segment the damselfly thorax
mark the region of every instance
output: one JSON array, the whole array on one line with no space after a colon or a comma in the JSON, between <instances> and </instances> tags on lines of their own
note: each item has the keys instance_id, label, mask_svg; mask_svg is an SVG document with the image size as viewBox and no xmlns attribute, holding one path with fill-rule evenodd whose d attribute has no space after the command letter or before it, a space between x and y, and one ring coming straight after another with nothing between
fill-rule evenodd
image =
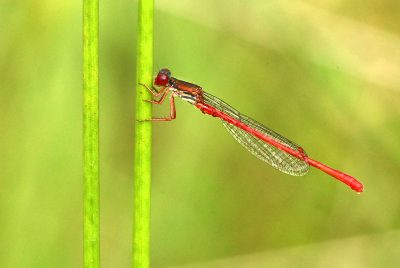
<instances>
[{"instance_id":1,"label":"damselfly thorax","mask_svg":"<svg viewBox=\"0 0 400 268\"><path fill-rule=\"evenodd\" d=\"M192 104L195 104L199 102L202 102L203 98L203 92L201 87L197 85L174 78L171 77L169 83L171 88L170 90L175 93L175 95L187 101Z\"/></svg>"}]
</instances>

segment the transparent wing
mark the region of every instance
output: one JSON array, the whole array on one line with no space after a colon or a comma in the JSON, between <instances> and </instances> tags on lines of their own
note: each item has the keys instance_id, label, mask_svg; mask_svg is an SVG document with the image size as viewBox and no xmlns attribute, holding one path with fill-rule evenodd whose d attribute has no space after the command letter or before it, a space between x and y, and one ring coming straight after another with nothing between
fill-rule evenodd
<instances>
[{"instance_id":1,"label":"transparent wing","mask_svg":"<svg viewBox=\"0 0 400 268\"><path fill-rule=\"evenodd\" d=\"M281 150L266 142L243 130L223 120L222 121L224 125L230 134L243 146L254 155L265 162L285 173L296 176L303 176L308 172L309 164ZM222 112L243 123L263 134L296 151L301 151L300 146L261 124L247 116L242 114L232 107L220 99L210 94L203 91L204 101L205 103L214 107Z\"/></svg>"}]
</instances>

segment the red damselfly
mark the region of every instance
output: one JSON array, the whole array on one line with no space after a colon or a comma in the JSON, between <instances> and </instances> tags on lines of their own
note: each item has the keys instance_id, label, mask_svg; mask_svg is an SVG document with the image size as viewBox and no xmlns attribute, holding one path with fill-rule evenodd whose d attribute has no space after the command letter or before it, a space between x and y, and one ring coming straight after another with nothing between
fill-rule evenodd
<instances>
[{"instance_id":1,"label":"red damselfly","mask_svg":"<svg viewBox=\"0 0 400 268\"><path fill-rule=\"evenodd\" d=\"M163 96L158 100L144 100L152 103L161 104L167 96L168 92L172 92L170 96L170 114L169 118L156 118L141 120L138 121L170 121L176 119L176 112L175 108L174 97L179 97L194 105L204 113L221 118L224 125L232 136L243 146L258 158L285 173L296 176L303 176L309 171L309 165L313 166L341 181L349 186L354 190L358 192L362 192L364 188L361 183L349 175L333 169L314 160L308 157L304 150L300 146L272 130L259 123L253 119L241 113L220 99L202 90L200 86L171 77L171 72L167 69L161 69L155 79L154 85L162 87L159 91L155 88L142 84L156 97Z\"/></svg>"}]
</instances>

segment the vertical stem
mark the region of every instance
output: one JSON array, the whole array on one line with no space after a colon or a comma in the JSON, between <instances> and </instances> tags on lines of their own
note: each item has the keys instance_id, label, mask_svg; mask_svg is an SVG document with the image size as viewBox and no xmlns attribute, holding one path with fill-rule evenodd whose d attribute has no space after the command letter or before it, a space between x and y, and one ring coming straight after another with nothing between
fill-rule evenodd
<instances>
[{"instance_id":1,"label":"vertical stem","mask_svg":"<svg viewBox=\"0 0 400 268\"><path fill-rule=\"evenodd\" d=\"M150 232L150 200L151 178L151 122L135 122L135 159L134 182L134 208L133 231L133 267L145 268L149 267ZM153 16L154 0L139 0L138 7L138 26L137 81L148 85L152 85L153 65ZM152 117L152 108L151 104L143 101L145 99L150 99L151 95L144 87L137 84L136 93L136 119L147 119Z\"/></svg>"},{"instance_id":2,"label":"vertical stem","mask_svg":"<svg viewBox=\"0 0 400 268\"><path fill-rule=\"evenodd\" d=\"M98 0L84 0L83 3L83 140L84 192L84 267L89 268L99 267L100 255L99 248L99 137L98 84Z\"/></svg>"}]
</instances>

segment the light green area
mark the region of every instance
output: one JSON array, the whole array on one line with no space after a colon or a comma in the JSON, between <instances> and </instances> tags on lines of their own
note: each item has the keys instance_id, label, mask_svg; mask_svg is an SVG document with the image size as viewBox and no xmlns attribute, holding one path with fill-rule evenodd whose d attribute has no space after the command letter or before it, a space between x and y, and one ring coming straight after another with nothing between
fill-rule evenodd
<instances>
[{"instance_id":1,"label":"light green area","mask_svg":"<svg viewBox=\"0 0 400 268\"><path fill-rule=\"evenodd\" d=\"M151 176L151 145L152 141L151 128L151 122L136 121L135 126L135 151L134 174L134 203L133 234L133 267L137 267L144 268L149 267L150 255L150 208ZM152 99L150 92L143 86L137 83L152 85L153 67L153 24L154 0L139 0L138 13L137 63L136 107L136 120L150 119L152 116L152 107L151 103L142 101Z\"/></svg>"},{"instance_id":2,"label":"light green area","mask_svg":"<svg viewBox=\"0 0 400 268\"><path fill-rule=\"evenodd\" d=\"M99 203L100 199L99 178L99 63L99 51L98 47L99 31L99 17L98 0L84 0L83 3L83 170L84 176L83 180L84 190L83 200L84 210L83 238L84 246L84 267L89 268L94 268L99 267L100 263L100 224L100 210Z\"/></svg>"},{"instance_id":3,"label":"light green area","mask_svg":"<svg viewBox=\"0 0 400 268\"><path fill-rule=\"evenodd\" d=\"M153 146L151 228L151 267L165 267L187 263L200 263L257 253L272 258L255 263L257 268L272 263L302 263L300 251L290 254L291 249L302 248L313 249L304 253L310 268L331 260L339 267L399 267L400 236L396 235L400 226L399 199L400 177L400 96L399 23L400 8L396 1L371 1L361 6L360 1L329 1L311 6L316 1L156 1L155 20L154 74L161 67L169 67L175 76L199 84L208 92L221 98L241 111L300 144L311 157L355 177L365 184L365 192L359 195L345 185L312 168L306 177L289 177L266 165L243 149L225 130L218 119L204 115L189 104L177 99L177 119L173 122L153 122ZM2 7L0 47L0 212L0 267L83 267L82 216L82 11L80 2L60 1L23 2L12 1ZM132 226L133 196L136 66L137 2L104 2L100 3L100 70L101 242L101 265L105 267L130 267L132 262ZM169 115L169 104L153 107L155 117Z\"/></svg>"}]
</instances>

